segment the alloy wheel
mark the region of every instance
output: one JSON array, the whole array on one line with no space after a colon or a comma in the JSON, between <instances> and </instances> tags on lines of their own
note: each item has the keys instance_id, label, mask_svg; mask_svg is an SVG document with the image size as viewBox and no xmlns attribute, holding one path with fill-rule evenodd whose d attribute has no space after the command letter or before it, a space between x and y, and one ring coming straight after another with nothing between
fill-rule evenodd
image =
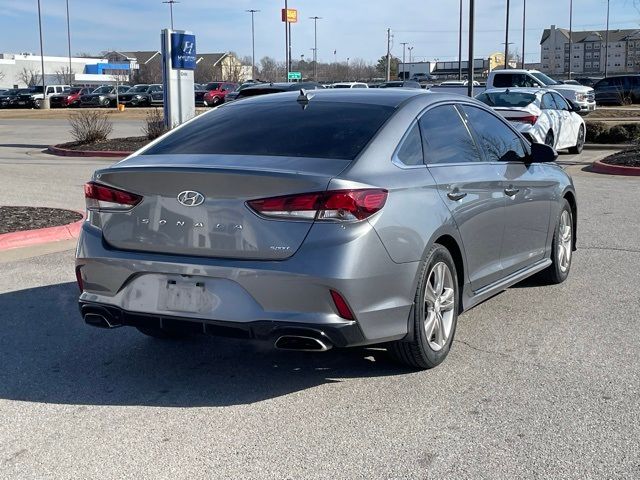
<instances>
[{"instance_id":1,"label":"alloy wheel","mask_svg":"<svg viewBox=\"0 0 640 480\"><path fill-rule=\"evenodd\" d=\"M443 262L438 262L432 268L428 275L425 290L424 300L425 304L425 314L424 327L427 340L430 348L435 351L439 351L446 345L451 334L454 318L455 287L452 274L448 266Z\"/></svg>"},{"instance_id":2,"label":"alloy wheel","mask_svg":"<svg viewBox=\"0 0 640 480\"><path fill-rule=\"evenodd\" d=\"M572 225L571 216L568 210L564 210L561 215L559 224L558 247L557 249L558 265L560 269L563 273L569 269L571 260L572 250Z\"/></svg>"}]
</instances>

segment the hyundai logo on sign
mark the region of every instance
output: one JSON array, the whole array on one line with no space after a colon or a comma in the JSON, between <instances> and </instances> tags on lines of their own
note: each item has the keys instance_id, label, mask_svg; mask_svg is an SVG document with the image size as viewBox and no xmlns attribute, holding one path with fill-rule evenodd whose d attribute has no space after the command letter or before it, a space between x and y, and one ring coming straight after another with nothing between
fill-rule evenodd
<instances>
[{"instance_id":1,"label":"hyundai logo on sign","mask_svg":"<svg viewBox=\"0 0 640 480\"><path fill-rule=\"evenodd\" d=\"M194 70L196 66L196 48L195 35L179 33L171 33L171 65L173 69L177 69Z\"/></svg>"}]
</instances>

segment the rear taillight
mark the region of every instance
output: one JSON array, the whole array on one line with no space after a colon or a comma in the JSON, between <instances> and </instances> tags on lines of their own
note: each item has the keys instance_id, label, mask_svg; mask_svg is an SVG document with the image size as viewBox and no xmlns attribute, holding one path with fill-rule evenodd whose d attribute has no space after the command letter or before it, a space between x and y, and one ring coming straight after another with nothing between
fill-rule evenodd
<instances>
[{"instance_id":1,"label":"rear taillight","mask_svg":"<svg viewBox=\"0 0 640 480\"><path fill-rule=\"evenodd\" d=\"M538 118L538 116L534 115L528 115L530 116L519 117L510 119L511 121L521 123L526 123L532 125L533 125L537 122Z\"/></svg>"},{"instance_id":2,"label":"rear taillight","mask_svg":"<svg viewBox=\"0 0 640 480\"><path fill-rule=\"evenodd\" d=\"M345 190L311 193L260 199L247 202L248 206L257 213L263 216L284 219L299 219L333 221L346 221L363 220L377 212L385 205L388 191L380 189L359 189L357 190Z\"/></svg>"},{"instance_id":3,"label":"rear taillight","mask_svg":"<svg viewBox=\"0 0 640 480\"><path fill-rule=\"evenodd\" d=\"M123 211L130 209L142 201L142 196L93 182L88 182L84 187L86 206L88 210Z\"/></svg>"},{"instance_id":4,"label":"rear taillight","mask_svg":"<svg viewBox=\"0 0 640 480\"><path fill-rule=\"evenodd\" d=\"M76 266L75 272L76 274L77 283L80 291L82 293L84 289L84 284L81 272L81 266Z\"/></svg>"}]
</instances>

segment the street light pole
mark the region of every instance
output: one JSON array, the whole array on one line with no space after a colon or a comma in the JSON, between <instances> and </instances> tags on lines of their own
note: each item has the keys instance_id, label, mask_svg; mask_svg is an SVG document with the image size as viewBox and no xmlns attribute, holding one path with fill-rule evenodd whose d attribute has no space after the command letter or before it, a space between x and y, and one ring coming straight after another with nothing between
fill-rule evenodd
<instances>
[{"instance_id":1,"label":"street light pole","mask_svg":"<svg viewBox=\"0 0 640 480\"><path fill-rule=\"evenodd\" d=\"M391 47L391 30L389 27L387 30L387 53L386 58L387 56L386 77L386 82L390 81L391 63L391 55L390 51Z\"/></svg>"},{"instance_id":2,"label":"street light pole","mask_svg":"<svg viewBox=\"0 0 640 480\"><path fill-rule=\"evenodd\" d=\"M571 70L572 70L571 66L572 62L572 14L573 10L572 8L573 0L570 0L570 20L569 25L570 23L569 30L569 56L568 75L568 79L571 79L572 75Z\"/></svg>"},{"instance_id":3,"label":"street light pole","mask_svg":"<svg viewBox=\"0 0 640 480\"><path fill-rule=\"evenodd\" d=\"M66 0L66 6L67 24L68 44L69 66L68 79L70 85L71 83L72 67L71 52L71 48L70 25L69 4L69 0Z\"/></svg>"},{"instance_id":4,"label":"street light pole","mask_svg":"<svg viewBox=\"0 0 640 480\"><path fill-rule=\"evenodd\" d=\"M504 68L508 70L509 40L509 26L510 4L510 0L506 0L506 18L505 39L505 43L504 64Z\"/></svg>"},{"instance_id":5,"label":"street light pole","mask_svg":"<svg viewBox=\"0 0 640 480\"><path fill-rule=\"evenodd\" d=\"M412 61L412 51L414 48L415 47L411 46L409 48L408 46L409 54L409 62L411 65Z\"/></svg>"},{"instance_id":6,"label":"street light pole","mask_svg":"<svg viewBox=\"0 0 640 480\"><path fill-rule=\"evenodd\" d=\"M608 58L609 36L609 27L610 5L610 0L607 0L607 6L606 29L606 33L605 56L605 63L604 76L606 79L608 72Z\"/></svg>"},{"instance_id":7,"label":"street light pole","mask_svg":"<svg viewBox=\"0 0 640 480\"><path fill-rule=\"evenodd\" d=\"M251 13L251 21L252 43L252 78L254 81L256 77L255 64L255 39L254 18L254 14L261 11L260 10L253 9L249 9L251 10L246 10L246 12Z\"/></svg>"},{"instance_id":8,"label":"street light pole","mask_svg":"<svg viewBox=\"0 0 640 480\"><path fill-rule=\"evenodd\" d=\"M314 73L314 80L317 81L317 20L322 19L322 17L316 16L312 16L314 17L310 17L310 19L314 20L314 47L313 51L314 53L313 57L314 67L313 69Z\"/></svg>"},{"instance_id":9,"label":"street light pole","mask_svg":"<svg viewBox=\"0 0 640 480\"><path fill-rule=\"evenodd\" d=\"M289 81L288 74L290 69L289 58L289 31L287 18L288 4L287 0L285 0L285 14L284 18L285 32L285 65L286 63L285 70L285 81L287 82Z\"/></svg>"},{"instance_id":10,"label":"street light pole","mask_svg":"<svg viewBox=\"0 0 640 480\"><path fill-rule=\"evenodd\" d=\"M169 4L170 10L171 26L171 30L175 29L174 28L173 11L173 5L177 3L181 3L177 0L166 0L161 3L168 4Z\"/></svg>"},{"instance_id":11,"label":"street light pole","mask_svg":"<svg viewBox=\"0 0 640 480\"><path fill-rule=\"evenodd\" d=\"M42 78L43 98L40 108L44 109L48 109L49 105L48 98L46 94L45 76L44 61L43 39L42 32L41 7L40 0L38 0L38 12L39 34L40 43L41 63L41 74Z\"/></svg>"},{"instance_id":12,"label":"street light pole","mask_svg":"<svg viewBox=\"0 0 640 480\"><path fill-rule=\"evenodd\" d=\"M463 0L460 0L459 15L459 31L458 60L459 66L458 79L462 81L462 38L463 16Z\"/></svg>"},{"instance_id":13,"label":"street light pole","mask_svg":"<svg viewBox=\"0 0 640 480\"><path fill-rule=\"evenodd\" d=\"M475 0L470 0L469 11L469 51L467 92L469 97L473 97L474 64L474 20Z\"/></svg>"},{"instance_id":14,"label":"street light pole","mask_svg":"<svg viewBox=\"0 0 640 480\"><path fill-rule=\"evenodd\" d=\"M401 42L401 44L403 48L402 67L402 80L406 80L405 67L405 48L407 44L408 46L408 42Z\"/></svg>"},{"instance_id":15,"label":"street light pole","mask_svg":"<svg viewBox=\"0 0 640 480\"><path fill-rule=\"evenodd\" d=\"M524 1L523 8L523 26L522 47L522 57L521 68L525 70L525 53L526 31L526 0L522 0Z\"/></svg>"}]
</instances>

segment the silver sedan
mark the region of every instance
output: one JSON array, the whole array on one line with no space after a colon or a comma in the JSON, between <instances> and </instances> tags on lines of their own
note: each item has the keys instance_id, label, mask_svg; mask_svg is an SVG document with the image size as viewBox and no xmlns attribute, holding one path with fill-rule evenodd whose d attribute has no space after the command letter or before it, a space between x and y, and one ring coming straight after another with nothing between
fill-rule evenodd
<instances>
[{"instance_id":1,"label":"silver sedan","mask_svg":"<svg viewBox=\"0 0 640 480\"><path fill-rule=\"evenodd\" d=\"M268 341L280 349L323 351L331 348L385 343L400 361L417 368L432 368L444 360L451 347L459 314L531 275L538 274L552 284L567 279L576 242L577 196L570 177L554 163L557 153L546 145L530 144L516 129L481 102L459 96L404 89L339 89L266 95L224 105L176 129L120 163L96 172L85 188L88 216L79 239L76 266L82 316L88 324L104 328L132 326L153 337L176 338L194 332Z\"/></svg>"}]
</instances>

